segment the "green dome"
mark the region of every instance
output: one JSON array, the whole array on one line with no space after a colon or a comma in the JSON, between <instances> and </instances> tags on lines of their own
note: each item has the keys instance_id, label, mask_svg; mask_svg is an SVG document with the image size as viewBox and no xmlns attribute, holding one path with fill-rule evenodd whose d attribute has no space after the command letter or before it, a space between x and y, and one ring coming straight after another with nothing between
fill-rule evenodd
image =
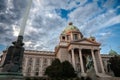
<instances>
[{"instance_id":1,"label":"green dome","mask_svg":"<svg viewBox=\"0 0 120 80\"><path fill-rule=\"evenodd\" d=\"M75 26L71 24L73 23L69 23L69 24L64 30L62 33L63 34L65 34L69 32L80 32L78 28Z\"/></svg>"},{"instance_id":2,"label":"green dome","mask_svg":"<svg viewBox=\"0 0 120 80\"><path fill-rule=\"evenodd\" d=\"M118 55L117 52L111 49L109 52L109 55L113 56Z\"/></svg>"}]
</instances>

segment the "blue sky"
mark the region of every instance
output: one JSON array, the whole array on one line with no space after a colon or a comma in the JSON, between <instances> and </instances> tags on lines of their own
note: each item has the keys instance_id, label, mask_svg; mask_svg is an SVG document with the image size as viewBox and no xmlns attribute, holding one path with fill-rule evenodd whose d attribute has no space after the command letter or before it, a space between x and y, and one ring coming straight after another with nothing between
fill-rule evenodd
<instances>
[{"instance_id":1,"label":"blue sky","mask_svg":"<svg viewBox=\"0 0 120 80\"><path fill-rule=\"evenodd\" d=\"M59 43L59 37L61 33L68 24L69 22L73 22L73 24L79 28L82 33L83 33L84 37L95 36L97 41L101 43L101 53L103 54L108 53L111 48L119 53L120 53L120 35L119 37L120 31L120 0L33 0L33 1L29 16L25 31L24 37L25 49L40 50L54 51L54 47ZM0 3L0 52L5 49L6 49L6 47L10 46L12 41L15 41L18 35L21 23L25 9L29 0L23 0L25 1L19 0L1 0Z\"/></svg>"}]
</instances>

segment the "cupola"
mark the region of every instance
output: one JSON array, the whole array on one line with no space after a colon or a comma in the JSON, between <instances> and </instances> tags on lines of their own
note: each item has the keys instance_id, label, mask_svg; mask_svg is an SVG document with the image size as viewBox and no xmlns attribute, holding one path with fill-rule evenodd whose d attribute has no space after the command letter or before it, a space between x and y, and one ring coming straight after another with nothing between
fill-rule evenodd
<instances>
[{"instance_id":1,"label":"cupola","mask_svg":"<svg viewBox=\"0 0 120 80\"><path fill-rule=\"evenodd\" d=\"M60 39L60 41L72 41L81 40L79 39L83 38L83 36L79 29L75 26L74 26L72 22L70 22L66 28L65 28L61 34Z\"/></svg>"},{"instance_id":2,"label":"cupola","mask_svg":"<svg viewBox=\"0 0 120 80\"><path fill-rule=\"evenodd\" d=\"M96 41L94 36L90 36L89 39L91 41Z\"/></svg>"},{"instance_id":3,"label":"cupola","mask_svg":"<svg viewBox=\"0 0 120 80\"><path fill-rule=\"evenodd\" d=\"M117 56L118 55L117 52L111 49L109 52L109 55L113 56Z\"/></svg>"}]
</instances>

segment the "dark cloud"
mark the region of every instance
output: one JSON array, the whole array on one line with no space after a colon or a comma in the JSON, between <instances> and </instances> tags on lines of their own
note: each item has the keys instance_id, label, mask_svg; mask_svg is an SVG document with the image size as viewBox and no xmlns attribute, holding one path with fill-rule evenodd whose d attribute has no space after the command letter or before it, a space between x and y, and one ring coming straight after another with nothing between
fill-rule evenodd
<instances>
[{"instance_id":1,"label":"dark cloud","mask_svg":"<svg viewBox=\"0 0 120 80\"><path fill-rule=\"evenodd\" d=\"M1 0L0 3L0 13L5 11L6 9L6 1L5 0Z\"/></svg>"},{"instance_id":2,"label":"dark cloud","mask_svg":"<svg viewBox=\"0 0 120 80\"><path fill-rule=\"evenodd\" d=\"M25 8L27 4L27 0L22 1L24 0L0 0L0 44L7 46L11 44L11 42L16 40L16 38L13 34L14 30L13 32L13 25L17 25L18 29L20 24L20 20L22 17L23 13L25 10Z\"/></svg>"}]
</instances>

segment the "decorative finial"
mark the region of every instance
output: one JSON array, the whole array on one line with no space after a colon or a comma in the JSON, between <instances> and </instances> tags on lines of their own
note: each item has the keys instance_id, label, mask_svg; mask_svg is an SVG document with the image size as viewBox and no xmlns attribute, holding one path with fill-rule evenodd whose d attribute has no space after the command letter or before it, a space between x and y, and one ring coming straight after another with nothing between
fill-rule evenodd
<instances>
[{"instance_id":1,"label":"decorative finial","mask_svg":"<svg viewBox=\"0 0 120 80\"><path fill-rule=\"evenodd\" d=\"M74 23L70 22L69 21L69 25L72 25Z\"/></svg>"}]
</instances>

